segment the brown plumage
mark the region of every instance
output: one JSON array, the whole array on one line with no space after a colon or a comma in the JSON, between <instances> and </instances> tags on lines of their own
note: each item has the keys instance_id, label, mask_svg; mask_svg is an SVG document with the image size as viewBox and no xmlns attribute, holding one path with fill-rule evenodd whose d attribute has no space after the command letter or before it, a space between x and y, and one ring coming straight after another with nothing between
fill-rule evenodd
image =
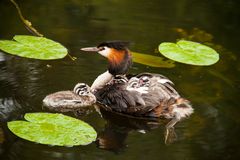
<instances>
[{"instance_id":1,"label":"brown plumage","mask_svg":"<svg viewBox=\"0 0 240 160\"><path fill-rule=\"evenodd\" d=\"M125 55L126 50L125 52L125 50L120 50L120 51L113 48L111 48L110 54L109 54L107 58L108 58L109 62L113 64L118 65L122 62Z\"/></svg>"},{"instance_id":2,"label":"brown plumage","mask_svg":"<svg viewBox=\"0 0 240 160\"><path fill-rule=\"evenodd\" d=\"M111 82L101 89L96 92L95 95L100 103L106 105L108 110L119 112L135 116L148 117L161 117L169 119L174 119L179 120L183 118L188 117L193 111L189 101L181 97L173 87L172 82L167 78L160 75L145 74L143 75L139 75L135 77L131 78L125 82L127 77L123 77L124 80L119 80L117 81L113 79L114 83ZM140 81L144 78L145 82ZM119 76L115 78L119 79ZM135 83L136 85L132 84ZM181 111L181 113L178 112Z\"/></svg>"}]
</instances>

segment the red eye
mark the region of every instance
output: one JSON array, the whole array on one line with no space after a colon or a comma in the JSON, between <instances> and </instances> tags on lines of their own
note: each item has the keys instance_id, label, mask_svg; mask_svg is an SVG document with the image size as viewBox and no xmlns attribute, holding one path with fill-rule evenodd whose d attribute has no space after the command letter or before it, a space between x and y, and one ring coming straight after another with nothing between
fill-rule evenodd
<instances>
[{"instance_id":1,"label":"red eye","mask_svg":"<svg viewBox=\"0 0 240 160\"><path fill-rule=\"evenodd\" d=\"M99 51L105 50L105 48L103 47L99 47Z\"/></svg>"}]
</instances>

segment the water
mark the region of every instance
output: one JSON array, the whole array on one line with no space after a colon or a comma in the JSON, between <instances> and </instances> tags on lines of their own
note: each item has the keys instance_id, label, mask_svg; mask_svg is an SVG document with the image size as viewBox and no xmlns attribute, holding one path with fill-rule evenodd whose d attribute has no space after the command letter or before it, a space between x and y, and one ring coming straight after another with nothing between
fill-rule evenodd
<instances>
[{"instance_id":1,"label":"water","mask_svg":"<svg viewBox=\"0 0 240 160\"><path fill-rule=\"evenodd\" d=\"M240 130L240 110L238 101L240 85L239 44L238 37L240 36L239 5L238 1L177 0L173 1L161 0L144 1L144 0L121 1L73 0L69 1L59 0L44 1L38 0L17 1L24 14L42 34L49 38L60 42L68 48L71 55L77 57L77 61L72 61L67 57L61 60L45 61L27 59L8 55L0 52L0 159L7 160L22 159L26 160L39 159L49 160L56 159L73 160L78 159L139 159L192 159L240 159L240 139L238 135ZM106 70L106 60L98 55L81 52L78 48L95 45L106 40L127 40L132 42L131 50L158 56L160 54L154 52L159 43L166 41L175 41L180 38L185 38L207 43L219 51L221 59L217 64L207 67L197 67L176 63L175 67L171 69L150 67L135 63L130 73L151 72L160 73L170 78L176 85L178 91L192 102L195 112L191 117L177 124L175 131L178 139L174 142L166 145L164 141L164 123L149 122L122 117L114 114L105 114L102 118L93 108L85 114L77 113L66 113L90 123L97 131L101 142L95 142L87 146L73 147L56 147L37 144L25 141L16 137L7 129L6 122L12 120L21 119L26 112L49 111L41 106L42 99L48 94L56 91L70 89L78 82L92 83L95 77ZM1 0L0 5L0 17L1 21L0 32L0 39L10 39L17 34L29 34L21 22L13 5L7 0Z\"/></svg>"}]
</instances>

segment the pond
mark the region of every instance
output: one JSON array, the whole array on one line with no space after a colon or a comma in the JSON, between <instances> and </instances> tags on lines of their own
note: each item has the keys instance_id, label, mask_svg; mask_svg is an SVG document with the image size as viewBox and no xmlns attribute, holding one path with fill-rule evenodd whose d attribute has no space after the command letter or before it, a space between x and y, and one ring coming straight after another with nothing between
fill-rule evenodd
<instances>
[{"instance_id":1,"label":"pond","mask_svg":"<svg viewBox=\"0 0 240 160\"><path fill-rule=\"evenodd\" d=\"M18 3L25 17L45 36L61 43L68 48L71 55L78 58L73 62L69 57L59 60L44 61L22 58L1 52L0 53L0 160L7 160L38 160L42 159L46 160L61 159L67 160L92 159L122 159L126 160L157 159L186 159L190 160L201 159L240 159L240 140L238 136L240 129L240 109L239 105L240 85L239 41L240 31L240 5L239 1L207 0L152 0L148 1L142 0L107 0L103 1L93 0L53 0L49 1L35 0L19 0ZM172 143L164 143L165 122L152 122L124 117L115 114L105 113L101 116L93 107L83 112L69 112L65 114L81 119L93 126L97 131L99 140L86 146L72 147L57 147L38 144L19 139L9 131L6 125L8 121L22 119L24 114L30 112L51 112L47 109L42 107L42 99L48 94L56 91L72 89L77 82L84 82L90 85L98 75L106 71L107 61L99 55L87 53L80 51L81 47L93 46L107 40L123 40L131 42L130 50L157 56L162 56L155 51L161 42L174 42L182 38L207 44L218 51L220 55L220 61L214 65L205 67L186 65L175 62L175 67L170 68L156 67L135 63L130 71L132 73L150 72L162 74L170 78L175 84L176 88L182 96L190 100L195 110L194 114L189 118L182 121L176 125L175 130L177 137ZM24 27L14 7L9 0L0 0L0 7L0 39L10 39L15 35L30 34Z\"/></svg>"}]
</instances>

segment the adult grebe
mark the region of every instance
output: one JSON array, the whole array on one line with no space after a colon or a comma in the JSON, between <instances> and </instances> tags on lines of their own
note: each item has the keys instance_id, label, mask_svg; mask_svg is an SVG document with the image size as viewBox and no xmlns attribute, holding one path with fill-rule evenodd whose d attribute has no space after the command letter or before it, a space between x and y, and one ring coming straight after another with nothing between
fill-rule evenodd
<instances>
[{"instance_id":1,"label":"adult grebe","mask_svg":"<svg viewBox=\"0 0 240 160\"><path fill-rule=\"evenodd\" d=\"M173 83L169 79L164 76L157 74L146 73L142 73L128 79L125 75L130 67L132 63L132 59L131 54L128 48L128 42L113 41L111 42L106 42L102 43L96 47L83 48L80 50L87 51L93 51L97 52L108 59L109 63L108 71L98 76L92 85L91 89L94 93L96 97L98 102L107 106L107 108L113 111L134 116L145 117L163 117L172 120L167 124L167 128L173 128L174 125L183 118L187 117L193 113L193 109L189 101L181 97L178 93L173 87Z\"/></svg>"},{"instance_id":2,"label":"adult grebe","mask_svg":"<svg viewBox=\"0 0 240 160\"><path fill-rule=\"evenodd\" d=\"M96 97L90 92L90 88L87 84L83 83L80 83L76 84L73 90L74 91L62 91L56 92L46 96L43 100L43 105L46 106L51 109L56 110L66 110L70 109L71 110L78 109L82 107L93 105L96 101Z\"/></svg>"}]
</instances>

